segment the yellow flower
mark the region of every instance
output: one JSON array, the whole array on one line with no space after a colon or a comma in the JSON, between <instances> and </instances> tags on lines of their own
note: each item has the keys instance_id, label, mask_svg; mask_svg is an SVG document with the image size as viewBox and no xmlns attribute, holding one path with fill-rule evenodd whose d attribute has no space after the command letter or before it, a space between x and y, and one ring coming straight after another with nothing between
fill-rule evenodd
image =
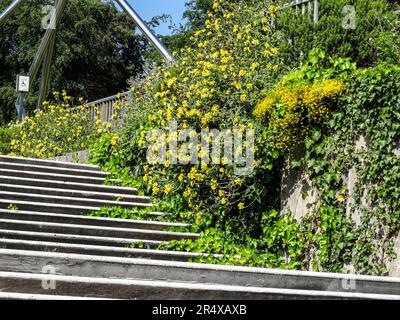
<instances>
[{"instance_id":1,"label":"yellow flower","mask_svg":"<svg viewBox=\"0 0 400 320\"><path fill-rule=\"evenodd\" d=\"M243 210L245 207L244 203L240 203L239 202L238 207L239 210Z\"/></svg>"},{"instance_id":2,"label":"yellow flower","mask_svg":"<svg viewBox=\"0 0 400 320\"><path fill-rule=\"evenodd\" d=\"M242 89L242 84L240 82L236 81L235 81L231 84L238 90Z\"/></svg>"},{"instance_id":3,"label":"yellow flower","mask_svg":"<svg viewBox=\"0 0 400 320\"><path fill-rule=\"evenodd\" d=\"M336 199L339 201L337 202L341 202L341 203L345 201L345 196L342 194L340 194L336 196Z\"/></svg>"},{"instance_id":4,"label":"yellow flower","mask_svg":"<svg viewBox=\"0 0 400 320\"><path fill-rule=\"evenodd\" d=\"M201 212L200 212L196 214L196 224L200 224L203 216Z\"/></svg>"},{"instance_id":5,"label":"yellow flower","mask_svg":"<svg viewBox=\"0 0 400 320\"><path fill-rule=\"evenodd\" d=\"M217 180L213 179L211 181L211 190L216 190L218 188L218 184Z\"/></svg>"},{"instance_id":6,"label":"yellow flower","mask_svg":"<svg viewBox=\"0 0 400 320\"><path fill-rule=\"evenodd\" d=\"M118 143L118 136L115 134L113 134L111 138L111 145L114 146Z\"/></svg>"},{"instance_id":7,"label":"yellow flower","mask_svg":"<svg viewBox=\"0 0 400 320\"><path fill-rule=\"evenodd\" d=\"M167 184L165 187L164 191L166 195L170 194L172 191L173 190L173 186L171 184Z\"/></svg>"},{"instance_id":8,"label":"yellow flower","mask_svg":"<svg viewBox=\"0 0 400 320\"><path fill-rule=\"evenodd\" d=\"M219 3L215 1L214 2L212 7L216 12L219 8Z\"/></svg>"}]
</instances>

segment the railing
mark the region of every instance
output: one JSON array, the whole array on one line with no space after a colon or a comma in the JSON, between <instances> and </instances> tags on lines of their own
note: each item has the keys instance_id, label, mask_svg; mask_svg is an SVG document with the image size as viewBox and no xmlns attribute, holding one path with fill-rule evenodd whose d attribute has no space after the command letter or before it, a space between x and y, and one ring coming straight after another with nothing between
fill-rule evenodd
<instances>
[{"instance_id":1,"label":"railing","mask_svg":"<svg viewBox=\"0 0 400 320\"><path fill-rule=\"evenodd\" d=\"M86 106L89 108L90 116L92 123L96 122L96 118L103 122L111 122L113 115L117 112L114 108L115 103L122 100L122 102L126 96L127 98L128 92L125 92L120 94L108 97L88 103Z\"/></svg>"},{"instance_id":2,"label":"railing","mask_svg":"<svg viewBox=\"0 0 400 320\"><path fill-rule=\"evenodd\" d=\"M285 4L281 7L282 9L291 7L295 7L297 13L301 8L301 12L303 16L307 13L309 17L313 16L314 23L317 23L319 20L319 1L317 0L294 0Z\"/></svg>"}]
</instances>

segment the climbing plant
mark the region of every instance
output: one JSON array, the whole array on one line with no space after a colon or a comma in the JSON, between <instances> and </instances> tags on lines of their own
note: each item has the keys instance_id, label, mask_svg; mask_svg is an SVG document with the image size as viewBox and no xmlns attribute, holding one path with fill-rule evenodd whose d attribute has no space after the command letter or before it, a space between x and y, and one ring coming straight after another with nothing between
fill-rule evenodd
<instances>
[{"instance_id":1,"label":"climbing plant","mask_svg":"<svg viewBox=\"0 0 400 320\"><path fill-rule=\"evenodd\" d=\"M347 95L340 99L338 110L334 113L326 127L321 130L315 130L311 138L305 141L305 155L303 160L312 182L319 195L319 208L328 208L331 217L325 226L331 228L330 236L324 240L324 245L329 243L336 253L322 256L322 264L326 267L335 264L335 259L341 258L351 264L357 272L371 274L386 274L388 261L394 258L394 241L400 230L400 157L396 152L400 139L400 67L388 65L381 65L374 68L358 71L354 75ZM317 220L321 222L323 217L320 211L318 216ZM351 186L352 180L348 175L354 175L354 186ZM318 233L323 233L323 229L317 229Z\"/></svg>"}]
</instances>

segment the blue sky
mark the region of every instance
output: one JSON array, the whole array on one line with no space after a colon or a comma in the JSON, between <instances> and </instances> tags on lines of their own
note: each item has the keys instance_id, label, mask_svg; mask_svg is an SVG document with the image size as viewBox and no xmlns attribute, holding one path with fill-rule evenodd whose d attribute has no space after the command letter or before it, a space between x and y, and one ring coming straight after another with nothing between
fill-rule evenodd
<instances>
[{"instance_id":1,"label":"blue sky","mask_svg":"<svg viewBox=\"0 0 400 320\"><path fill-rule=\"evenodd\" d=\"M182 15L185 10L185 2L188 0L130 0L128 1L137 12L145 21L149 21L152 17L163 14L171 14L173 23L179 25L180 22L182 22ZM168 27L168 23L159 26L161 27L155 30L160 34L165 35L170 34L170 31Z\"/></svg>"}]
</instances>

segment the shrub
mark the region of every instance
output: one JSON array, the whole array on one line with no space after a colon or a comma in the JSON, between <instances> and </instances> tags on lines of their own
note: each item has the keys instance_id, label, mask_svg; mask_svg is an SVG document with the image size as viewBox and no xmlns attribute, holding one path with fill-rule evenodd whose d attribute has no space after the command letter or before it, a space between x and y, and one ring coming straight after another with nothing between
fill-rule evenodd
<instances>
[{"instance_id":1,"label":"shrub","mask_svg":"<svg viewBox=\"0 0 400 320\"><path fill-rule=\"evenodd\" d=\"M279 155L267 146L261 137L262 128L252 120L251 111L253 107L261 98L263 89L275 81L280 71L277 48L269 41L271 34L271 20L267 17L270 7L270 1L255 1L251 4L233 4L228 1L215 1L204 28L195 32L192 40L196 48L181 49L178 62L168 67L161 67L153 73L139 86L132 89L132 100L126 111L124 124L119 133L119 145L112 148L125 150L125 164L131 168L132 175L143 176L143 186L155 197L181 203L188 213L186 217L193 222L208 224L214 224L239 215L245 220L250 219L248 225L250 229L254 227L252 221L260 219L260 212L277 204L278 197L277 178L271 171L280 168L276 165ZM155 136L153 142L145 138L155 129L168 129L172 120L177 122L177 132L166 136L166 141L173 139L187 128L192 128L191 138L197 137L201 141L200 131L235 129L242 134L254 130L253 136L259 136L254 145L256 152L253 171L249 175L239 176L235 171L235 166L222 158L219 164L206 163L178 165L173 165L174 160L182 162L187 161L184 154L176 159L172 158L161 165L148 163L145 153L153 147L155 154L158 147L155 142L160 136ZM191 146L186 141L178 144L178 150L187 147L196 148L201 156L200 143ZM142 117L139 122L137 114ZM240 150L235 150L237 156Z\"/></svg>"},{"instance_id":2,"label":"shrub","mask_svg":"<svg viewBox=\"0 0 400 320\"><path fill-rule=\"evenodd\" d=\"M97 116L94 117L96 123L92 123L90 112L88 106L74 107L71 102L65 91L60 94L55 91L55 99L54 103L45 102L41 110L36 112L31 116L26 117L25 121L20 125L18 138L15 136L11 142L11 155L28 157L47 158L60 156L70 152L74 152L87 149L91 143L107 130L110 125L101 123Z\"/></svg>"},{"instance_id":3,"label":"shrub","mask_svg":"<svg viewBox=\"0 0 400 320\"><path fill-rule=\"evenodd\" d=\"M6 155L10 153L11 151L11 141L18 136L19 131L18 127L12 127L8 128L0 127L0 154Z\"/></svg>"},{"instance_id":4,"label":"shrub","mask_svg":"<svg viewBox=\"0 0 400 320\"><path fill-rule=\"evenodd\" d=\"M277 210L271 210L262 214L260 222L261 236L256 238L231 231L223 231L220 229L210 228L200 233L200 237L195 240L186 240L172 241L159 245L160 249L195 252L202 253L207 253L210 255L202 255L193 259L194 262L221 264L244 266L251 266L273 268L296 269L304 268L306 247L307 243L307 233L300 230L300 224L291 216L281 216Z\"/></svg>"},{"instance_id":5,"label":"shrub","mask_svg":"<svg viewBox=\"0 0 400 320\"><path fill-rule=\"evenodd\" d=\"M271 91L266 96L256 107L253 114L266 124L269 140L270 138L275 149L286 154L291 152L308 137L311 129L320 126L328 119L336 104L338 98L345 94L346 88L345 82L349 77L349 72L355 70L355 66L347 60L341 59L326 59L325 53L318 48L310 52L309 59L301 69L289 74ZM330 79L338 76L339 79ZM326 64L328 67L321 67Z\"/></svg>"}]
</instances>

